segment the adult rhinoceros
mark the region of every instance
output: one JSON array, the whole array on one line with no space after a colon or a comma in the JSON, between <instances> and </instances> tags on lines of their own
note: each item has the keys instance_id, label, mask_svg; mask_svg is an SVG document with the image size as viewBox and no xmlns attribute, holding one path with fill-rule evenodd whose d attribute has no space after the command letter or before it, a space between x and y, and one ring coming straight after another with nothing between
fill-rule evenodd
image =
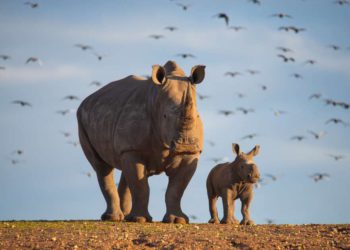
<instances>
[{"instance_id":1,"label":"adult rhinoceros","mask_svg":"<svg viewBox=\"0 0 350 250\"><path fill-rule=\"evenodd\" d=\"M196 108L196 94L195 85L203 81L205 74L205 66L199 65L192 68L191 77L186 77L182 69L174 61L168 61L163 67L158 65L153 66L152 77L148 80L134 76L130 76L107 85L86 98L79 107L77 114L80 140L84 153L96 172L99 184L107 204L107 209L102 215L102 220L123 220L141 222L153 221L148 211L149 195L148 177L165 171L169 178L165 199L166 203L166 213L162 222L179 223L189 222L188 217L182 212L180 204L184 192L196 169L203 142L203 134L202 123ZM122 171L121 177L117 191L114 179L114 167Z\"/></svg>"}]
</instances>

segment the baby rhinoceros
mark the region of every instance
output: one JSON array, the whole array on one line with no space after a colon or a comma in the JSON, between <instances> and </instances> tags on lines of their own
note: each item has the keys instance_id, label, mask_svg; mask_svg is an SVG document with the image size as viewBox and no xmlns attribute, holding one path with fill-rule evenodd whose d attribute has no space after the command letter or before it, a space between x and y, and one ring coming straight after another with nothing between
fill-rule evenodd
<instances>
[{"instance_id":1,"label":"baby rhinoceros","mask_svg":"<svg viewBox=\"0 0 350 250\"><path fill-rule=\"evenodd\" d=\"M241 152L238 144L232 144L232 151L237 154L236 159L232 162L219 164L212 169L209 174L206 183L209 202L209 207L211 218L208 223L219 223L219 220L216 205L217 200L219 196L221 197L223 202L224 216L220 222L224 224L238 224L239 222L234 216L234 201L239 198L242 204L241 211L243 218L240 224L243 225L250 225L254 224L249 215L249 206L253 198L254 183L258 181L260 177L259 171L252 158L259 153L259 146L257 145L247 154Z\"/></svg>"}]
</instances>

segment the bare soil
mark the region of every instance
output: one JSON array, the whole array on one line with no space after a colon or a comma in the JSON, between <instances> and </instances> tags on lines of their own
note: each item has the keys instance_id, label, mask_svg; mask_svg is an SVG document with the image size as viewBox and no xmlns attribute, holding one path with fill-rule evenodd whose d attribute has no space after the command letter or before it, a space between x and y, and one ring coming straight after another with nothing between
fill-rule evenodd
<instances>
[{"instance_id":1,"label":"bare soil","mask_svg":"<svg viewBox=\"0 0 350 250\"><path fill-rule=\"evenodd\" d=\"M196 224L183 225L179 224L148 223L142 224L137 223L90 221L1 221L0 226L0 249L149 249L153 248L158 249L318 249L350 249L350 224L338 225L260 225L250 226L228 225Z\"/></svg>"}]
</instances>

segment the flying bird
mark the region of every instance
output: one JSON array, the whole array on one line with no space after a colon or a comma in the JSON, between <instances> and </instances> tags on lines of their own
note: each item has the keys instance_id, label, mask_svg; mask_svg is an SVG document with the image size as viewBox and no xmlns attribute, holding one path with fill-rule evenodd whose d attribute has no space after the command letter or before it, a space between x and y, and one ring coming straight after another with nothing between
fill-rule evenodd
<instances>
[{"instance_id":1,"label":"flying bird","mask_svg":"<svg viewBox=\"0 0 350 250\"><path fill-rule=\"evenodd\" d=\"M234 112L230 110L221 110L220 109L219 114L224 114L222 115L228 116L234 114Z\"/></svg>"},{"instance_id":2,"label":"flying bird","mask_svg":"<svg viewBox=\"0 0 350 250\"><path fill-rule=\"evenodd\" d=\"M224 74L226 76L235 77L239 75L241 75L243 74L239 72L235 72L229 71Z\"/></svg>"},{"instance_id":3,"label":"flying bird","mask_svg":"<svg viewBox=\"0 0 350 250\"><path fill-rule=\"evenodd\" d=\"M63 110L59 110L55 112L62 115L63 115L63 116L69 113L73 113L76 112L76 109L67 109Z\"/></svg>"},{"instance_id":4,"label":"flying bird","mask_svg":"<svg viewBox=\"0 0 350 250\"><path fill-rule=\"evenodd\" d=\"M277 56L283 59L283 62L287 62L292 61L290 62L295 62L295 59L292 57L288 57L282 54L278 54Z\"/></svg>"},{"instance_id":5,"label":"flying bird","mask_svg":"<svg viewBox=\"0 0 350 250\"><path fill-rule=\"evenodd\" d=\"M309 96L309 100L316 98L314 99L318 99L323 95L319 93L315 93Z\"/></svg>"},{"instance_id":6,"label":"flying bird","mask_svg":"<svg viewBox=\"0 0 350 250\"><path fill-rule=\"evenodd\" d=\"M11 163L12 165L16 165L24 161L16 159L11 159Z\"/></svg>"},{"instance_id":7,"label":"flying bird","mask_svg":"<svg viewBox=\"0 0 350 250\"><path fill-rule=\"evenodd\" d=\"M220 162L222 162L226 159L222 158L213 157L208 160L215 162L214 163L216 164Z\"/></svg>"},{"instance_id":8,"label":"flying bird","mask_svg":"<svg viewBox=\"0 0 350 250\"><path fill-rule=\"evenodd\" d=\"M94 52L93 55L95 55L98 60L101 61L105 56L106 55L97 54L99 53Z\"/></svg>"},{"instance_id":9,"label":"flying bird","mask_svg":"<svg viewBox=\"0 0 350 250\"><path fill-rule=\"evenodd\" d=\"M308 130L308 134L309 133L314 136L315 139L319 139L325 135L328 134L324 131L318 132L311 131L313 130Z\"/></svg>"},{"instance_id":10,"label":"flying bird","mask_svg":"<svg viewBox=\"0 0 350 250\"><path fill-rule=\"evenodd\" d=\"M327 98L328 99L324 99L324 101L326 104L327 105L337 106L338 102L334 100Z\"/></svg>"},{"instance_id":11,"label":"flying bird","mask_svg":"<svg viewBox=\"0 0 350 250\"><path fill-rule=\"evenodd\" d=\"M266 220L267 224L274 224L275 223L273 219L267 218Z\"/></svg>"},{"instance_id":12,"label":"flying bird","mask_svg":"<svg viewBox=\"0 0 350 250\"><path fill-rule=\"evenodd\" d=\"M182 57L183 59L190 58L194 58L196 57L192 54L188 53L180 53L175 56Z\"/></svg>"},{"instance_id":13,"label":"flying bird","mask_svg":"<svg viewBox=\"0 0 350 250\"><path fill-rule=\"evenodd\" d=\"M66 143L73 145L75 147L77 147L81 144L77 141L69 141Z\"/></svg>"},{"instance_id":14,"label":"flying bird","mask_svg":"<svg viewBox=\"0 0 350 250\"><path fill-rule=\"evenodd\" d=\"M98 81L92 81L90 84L90 86L94 85L98 87L102 85L102 83Z\"/></svg>"},{"instance_id":15,"label":"flying bird","mask_svg":"<svg viewBox=\"0 0 350 250\"><path fill-rule=\"evenodd\" d=\"M89 45L83 44L75 44L74 46L79 48L83 50L84 51L89 50L93 50L93 47Z\"/></svg>"},{"instance_id":16,"label":"flying bird","mask_svg":"<svg viewBox=\"0 0 350 250\"><path fill-rule=\"evenodd\" d=\"M267 90L267 86L262 84L259 85L263 91L266 91Z\"/></svg>"},{"instance_id":17,"label":"flying bird","mask_svg":"<svg viewBox=\"0 0 350 250\"><path fill-rule=\"evenodd\" d=\"M65 138L66 136L66 138L71 136L71 133L69 132L64 131L60 131Z\"/></svg>"},{"instance_id":18,"label":"flying bird","mask_svg":"<svg viewBox=\"0 0 350 250\"><path fill-rule=\"evenodd\" d=\"M304 28L298 28L294 26L282 26L278 28L280 29L278 30L283 30L287 32L291 31L295 31L293 32L296 33L296 34L302 32L302 31L306 31L306 29Z\"/></svg>"},{"instance_id":19,"label":"flying bird","mask_svg":"<svg viewBox=\"0 0 350 250\"><path fill-rule=\"evenodd\" d=\"M250 134L246 135L239 139L242 139L240 140L249 139L254 139L252 138L259 136L255 133Z\"/></svg>"},{"instance_id":20,"label":"flying bird","mask_svg":"<svg viewBox=\"0 0 350 250\"><path fill-rule=\"evenodd\" d=\"M0 55L0 58L6 61L7 60L8 60L12 58L8 55Z\"/></svg>"},{"instance_id":21,"label":"flying bird","mask_svg":"<svg viewBox=\"0 0 350 250\"><path fill-rule=\"evenodd\" d=\"M163 28L172 32L176 30L178 30L178 28L174 26L166 26L168 27Z\"/></svg>"},{"instance_id":22,"label":"flying bird","mask_svg":"<svg viewBox=\"0 0 350 250\"><path fill-rule=\"evenodd\" d=\"M332 118L328 120L324 123L327 124L331 123L338 124L342 124L347 127L350 126L350 124L346 122L345 123L342 119L336 118Z\"/></svg>"},{"instance_id":23,"label":"flying bird","mask_svg":"<svg viewBox=\"0 0 350 250\"><path fill-rule=\"evenodd\" d=\"M28 1L23 4L28 5L32 8L36 8L39 7L39 4L35 2L30 2Z\"/></svg>"},{"instance_id":24,"label":"flying bird","mask_svg":"<svg viewBox=\"0 0 350 250\"><path fill-rule=\"evenodd\" d=\"M219 13L213 16L214 17L225 19L224 20L227 27L229 24L229 18L227 14L223 13Z\"/></svg>"},{"instance_id":25,"label":"flying bird","mask_svg":"<svg viewBox=\"0 0 350 250\"><path fill-rule=\"evenodd\" d=\"M288 48L279 46L280 47L275 48L282 51L285 53L289 52L293 52L294 51Z\"/></svg>"},{"instance_id":26,"label":"flying bird","mask_svg":"<svg viewBox=\"0 0 350 250\"><path fill-rule=\"evenodd\" d=\"M67 100L79 100L79 98L77 96L73 95L68 95L62 99Z\"/></svg>"},{"instance_id":27,"label":"flying bird","mask_svg":"<svg viewBox=\"0 0 350 250\"><path fill-rule=\"evenodd\" d=\"M327 46L328 47L336 51L341 49L340 46L332 44Z\"/></svg>"},{"instance_id":28,"label":"flying bird","mask_svg":"<svg viewBox=\"0 0 350 250\"><path fill-rule=\"evenodd\" d=\"M250 74L253 75L258 74L261 72L257 70L247 69L246 71Z\"/></svg>"},{"instance_id":29,"label":"flying bird","mask_svg":"<svg viewBox=\"0 0 350 250\"><path fill-rule=\"evenodd\" d=\"M19 149L17 149L13 151L12 154L22 155L24 153L23 150Z\"/></svg>"},{"instance_id":30,"label":"flying bird","mask_svg":"<svg viewBox=\"0 0 350 250\"><path fill-rule=\"evenodd\" d=\"M31 103L25 101L19 100L15 100L11 103L16 104L18 104L23 107L28 106L28 107L32 107Z\"/></svg>"},{"instance_id":31,"label":"flying bird","mask_svg":"<svg viewBox=\"0 0 350 250\"><path fill-rule=\"evenodd\" d=\"M315 60L309 59L310 60L306 60L305 63L306 64L308 64L313 65L317 63Z\"/></svg>"},{"instance_id":32,"label":"flying bird","mask_svg":"<svg viewBox=\"0 0 350 250\"><path fill-rule=\"evenodd\" d=\"M282 110L277 110L271 109L276 117L282 115L283 114L287 114L287 112Z\"/></svg>"},{"instance_id":33,"label":"flying bird","mask_svg":"<svg viewBox=\"0 0 350 250\"><path fill-rule=\"evenodd\" d=\"M87 176L87 177L91 178L92 176L91 172L82 172L82 174Z\"/></svg>"},{"instance_id":34,"label":"flying bird","mask_svg":"<svg viewBox=\"0 0 350 250\"><path fill-rule=\"evenodd\" d=\"M327 173L316 173L310 176L310 178L311 178L316 182L330 178L330 175Z\"/></svg>"},{"instance_id":35,"label":"flying bird","mask_svg":"<svg viewBox=\"0 0 350 250\"><path fill-rule=\"evenodd\" d=\"M242 98L246 97L246 95L242 93L238 92L236 94L238 98Z\"/></svg>"},{"instance_id":36,"label":"flying bird","mask_svg":"<svg viewBox=\"0 0 350 250\"><path fill-rule=\"evenodd\" d=\"M273 181L276 181L277 179L277 177L275 175L267 173L267 174L264 175L269 178Z\"/></svg>"},{"instance_id":37,"label":"flying bird","mask_svg":"<svg viewBox=\"0 0 350 250\"><path fill-rule=\"evenodd\" d=\"M342 155L338 155L328 154L328 156L329 156L335 160L336 161L340 160L341 159L345 158L346 157Z\"/></svg>"},{"instance_id":38,"label":"flying bird","mask_svg":"<svg viewBox=\"0 0 350 250\"><path fill-rule=\"evenodd\" d=\"M42 62L39 58L35 57L29 57L26 61L25 63L27 64L32 62L35 63L37 62L40 66L42 66Z\"/></svg>"},{"instance_id":39,"label":"flying bird","mask_svg":"<svg viewBox=\"0 0 350 250\"><path fill-rule=\"evenodd\" d=\"M151 34L153 35L149 35L149 37L155 39L156 40L158 40L165 37L163 35L155 34Z\"/></svg>"},{"instance_id":40,"label":"flying bird","mask_svg":"<svg viewBox=\"0 0 350 250\"><path fill-rule=\"evenodd\" d=\"M229 29L231 29L237 32L241 30L246 29L245 27L241 26L230 26Z\"/></svg>"},{"instance_id":41,"label":"flying bird","mask_svg":"<svg viewBox=\"0 0 350 250\"><path fill-rule=\"evenodd\" d=\"M184 11L188 10L188 8L192 5L187 4L189 5L181 4L183 3L178 3L176 4L184 10Z\"/></svg>"},{"instance_id":42,"label":"flying bird","mask_svg":"<svg viewBox=\"0 0 350 250\"><path fill-rule=\"evenodd\" d=\"M208 98L211 96L199 94L197 91L197 94L200 100L203 100Z\"/></svg>"},{"instance_id":43,"label":"flying bird","mask_svg":"<svg viewBox=\"0 0 350 250\"><path fill-rule=\"evenodd\" d=\"M244 114L248 114L250 112L254 112L254 109L251 108L247 109L242 107L238 107L236 110L240 111Z\"/></svg>"},{"instance_id":44,"label":"flying bird","mask_svg":"<svg viewBox=\"0 0 350 250\"><path fill-rule=\"evenodd\" d=\"M296 140L301 141L307 138L304 136L297 135L292 137L291 136L291 140Z\"/></svg>"},{"instance_id":45,"label":"flying bird","mask_svg":"<svg viewBox=\"0 0 350 250\"><path fill-rule=\"evenodd\" d=\"M210 140L206 140L206 143L207 141L209 145L213 147L215 146L215 142Z\"/></svg>"},{"instance_id":46,"label":"flying bird","mask_svg":"<svg viewBox=\"0 0 350 250\"><path fill-rule=\"evenodd\" d=\"M259 0L247 0L250 2L254 4L261 5L261 1Z\"/></svg>"},{"instance_id":47,"label":"flying bird","mask_svg":"<svg viewBox=\"0 0 350 250\"><path fill-rule=\"evenodd\" d=\"M349 4L349 1L345 0L337 0L333 2L336 4L341 5Z\"/></svg>"},{"instance_id":48,"label":"flying bird","mask_svg":"<svg viewBox=\"0 0 350 250\"><path fill-rule=\"evenodd\" d=\"M350 108L350 104L349 103L341 102L337 102L337 106L340 106L344 108L345 109L349 109Z\"/></svg>"},{"instance_id":49,"label":"flying bird","mask_svg":"<svg viewBox=\"0 0 350 250\"><path fill-rule=\"evenodd\" d=\"M303 78L300 74L296 73L292 73L294 74L291 74L291 76L297 79L303 79Z\"/></svg>"},{"instance_id":50,"label":"flying bird","mask_svg":"<svg viewBox=\"0 0 350 250\"><path fill-rule=\"evenodd\" d=\"M282 19L283 18L291 18L293 17L288 14L282 13L277 13L270 16L280 18Z\"/></svg>"}]
</instances>

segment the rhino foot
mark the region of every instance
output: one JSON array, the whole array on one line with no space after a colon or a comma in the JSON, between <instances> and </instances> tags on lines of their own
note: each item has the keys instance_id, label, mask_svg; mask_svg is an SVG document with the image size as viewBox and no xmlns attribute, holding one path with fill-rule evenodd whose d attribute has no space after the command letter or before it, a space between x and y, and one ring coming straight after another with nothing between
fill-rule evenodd
<instances>
[{"instance_id":1,"label":"rhino foot","mask_svg":"<svg viewBox=\"0 0 350 250\"><path fill-rule=\"evenodd\" d=\"M122 221L124 218L124 216L123 212L120 211L115 213L110 213L106 212L102 214L101 219L101 220L106 221Z\"/></svg>"},{"instance_id":2,"label":"rhino foot","mask_svg":"<svg viewBox=\"0 0 350 250\"><path fill-rule=\"evenodd\" d=\"M135 222L139 223L152 222L152 217L149 215L136 215L130 214L126 216L125 215L125 220L129 222Z\"/></svg>"},{"instance_id":3,"label":"rhino foot","mask_svg":"<svg viewBox=\"0 0 350 250\"><path fill-rule=\"evenodd\" d=\"M224 218L219 222L222 224L239 224L239 221L237 219L233 218Z\"/></svg>"},{"instance_id":4,"label":"rhino foot","mask_svg":"<svg viewBox=\"0 0 350 250\"><path fill-rule=\"evenodd\" d=\"M240 223L240 225L254 225L255 224L254 221L250 220L248 220L242 219Z\"/></svg>"},{"instance_id":5,"label":"rhino foot","mask_svg":"<svg viewBox=\"0 0 350 250\"><path fill-rule=\"evenodd\" d=\"M181 215L170 214L166 214L163 218L162 222L167 223L184 224L185 224L189 223L189 219L186 215L182 213Z\"/></svg>"},{"instance_id":6,"label":"rhino foot","mask_svg":"<svg viewBox=\"0 0 350 250\"><path fill-rule=\"evenodd\" d=\"M218 218L212 218L207 222L210 223L215 224L219 224L220 222Z\"/></svg>"}]
</instances>

